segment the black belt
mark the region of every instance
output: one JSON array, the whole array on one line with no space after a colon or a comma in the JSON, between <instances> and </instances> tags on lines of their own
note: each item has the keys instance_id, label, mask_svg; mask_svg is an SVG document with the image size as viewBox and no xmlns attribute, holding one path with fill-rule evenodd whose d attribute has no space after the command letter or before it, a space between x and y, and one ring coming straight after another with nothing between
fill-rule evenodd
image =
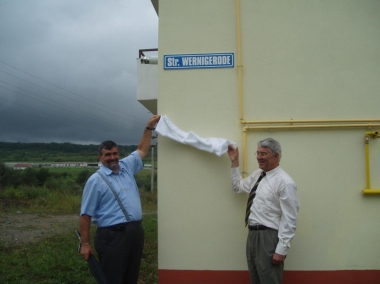
<instances>
[{"instance_id":1,"label":"black belt","mask_svg":"<svg viewBox=\"0 0 380 284\"><path fill-rule=\"evenodd\" d=\"M120 223L122 224L118 224L108 227L113 231L125 231L125 227L127 226L127 223Z\"/></svg>"},{"instance_id":2,"label":"black belt","mask_svg":"<svg viewBox=\"0 0 380 284\"><path fill-rule=\"evenodd\" d=\"M250 225L248 226L249 230L263 230L270 229L270 228L263 225Z\"/></svg>"},{"instance_id":3,"label":"black belt","mask_svg":"<svg viewBox=\"0 0 380 284\"><path fill-rule=\"evenodd\" d=\"M132 221L118 224L106 227L102 227L98 229L111 229L113 231L125 231L126 226L130 224L137 224L141 223L141 220L137 221Z\"/></svg>"}]
</instances>

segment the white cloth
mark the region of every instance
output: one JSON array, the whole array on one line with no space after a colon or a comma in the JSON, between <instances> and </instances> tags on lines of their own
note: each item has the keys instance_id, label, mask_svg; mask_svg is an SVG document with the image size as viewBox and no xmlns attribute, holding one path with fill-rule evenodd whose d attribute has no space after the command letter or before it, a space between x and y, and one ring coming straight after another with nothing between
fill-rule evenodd
<instances>
[{"instance_id":1,"label":"white cloth","mask_svg":"<svg viewBox=\"0 0 380 284\"><path fill-rule=\"evenodd\" d=\"M193 132L185 132L181 130L172 122L171 122L167 116L162 115L156 127L156 131L161 135L169 138L183 144L192 146L200 150L206 151L220 156L228 151L228 145L233 145L234 148L238 147L236 143L222 138L202 138Z\"/></svg>"},{"instance_id":2,"label":"white cloth","mask_svg":"<svg viewBox=\"0 0 380 284\"><path fill-rule=\"evenodd\" d=\"M286 255L290 246L291 239L294 237L296 228L298 213L300 205L296 185L292 178L279 166L271 171L266 172L266 176L261 180L256 191L256 195L253 201L249 218L249 224L253 225L258 224L269 227L278 231L279 242L275 250L277 254ZM262 172L261 169L254 171L248 178L243 179L239 172L239 167L231 168L231 175L232 187L235 192L242 193L249 193Z\"/></svg>"}]
</instances>

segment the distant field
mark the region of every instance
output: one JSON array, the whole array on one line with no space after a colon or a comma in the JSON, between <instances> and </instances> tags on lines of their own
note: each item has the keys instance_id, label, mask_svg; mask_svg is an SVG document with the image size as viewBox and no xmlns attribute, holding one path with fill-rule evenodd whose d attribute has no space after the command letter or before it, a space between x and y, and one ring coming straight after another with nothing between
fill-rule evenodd
<instances>
[{"instance_id":1,"label":"distant field","mask_svg":"<svg viewBox=\"0 0 380 284\"><path fill-rule=\"evenodd\" d=\"M98 145L83 145L67 143L12 143L0 142L0 162L9 162L32 163L64 162L82 162L93 163L98 161ZM120 157L124 157L137 149L137 145L119 145L119 149ZM151 154L150 151L144 161L144 163L150 164L151 158ZM153 153L157 161L157 150Z\"/></svg>"},{"instance_id":2,"label":"distant field","mask_svg":"<svg viewBox=\"0 0 380 284\"><path fill-rule=\"evenodd\" d=\"M87 168L73 167L67 168L48 168L49 170L49 172L56 173L68 172L74 175L76 175L80 172L84 170L87 170L93 172L95 172L99 169L97 168ZM138 174L137 172L137 176L143 176L150 175L151 171L150 169L145 169L144 167Z\"/></svg>"},{"instance_id":3,"label":"distant field","mask_svg":"<svg viewBox=\"0 0 380 284\"><path fill-rule=\"evenodd\" d=\"M97 168L92 168L74 167L69 167L65 168L48 168L50 173L63 173L65 172L70 173L75 176L76 176L82 171L87 170L93 173L97 171L99 169Z\"/></svg>"}]
</instances>

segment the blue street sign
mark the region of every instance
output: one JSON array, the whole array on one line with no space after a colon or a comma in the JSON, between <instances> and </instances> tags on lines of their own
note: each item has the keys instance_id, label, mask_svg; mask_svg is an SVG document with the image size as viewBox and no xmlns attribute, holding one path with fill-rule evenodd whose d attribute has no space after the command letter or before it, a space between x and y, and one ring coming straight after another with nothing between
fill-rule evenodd
<instances>
[{"instance_id":1,"label":"blue street sign","mask_svg":"<svg viewBox=\"0 0 380 284\"><path fill-rule=\"evenodd\" d=\"M180 69L184 69L215 68L234 68L234 53L207 53L205 54L182 54L168 55L164 55L164 70Z\"/></svg>"}]
</instances>

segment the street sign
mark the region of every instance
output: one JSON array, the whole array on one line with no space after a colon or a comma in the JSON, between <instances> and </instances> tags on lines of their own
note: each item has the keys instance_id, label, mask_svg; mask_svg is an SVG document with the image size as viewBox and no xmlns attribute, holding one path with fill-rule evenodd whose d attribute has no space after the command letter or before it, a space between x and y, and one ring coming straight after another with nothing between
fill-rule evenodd
<instances>
[{"instance_id":1,"label":"street sign","mask_svg":"<svg viewBox=\"0 0 380 284\"><path fill-rule=\"evenodd\" d=\"M234 53L207 53L205 54L184 54L164 55L164 70L181 69L188 69L211 68L234 68Z\"/></svg>"}]
</instances>

